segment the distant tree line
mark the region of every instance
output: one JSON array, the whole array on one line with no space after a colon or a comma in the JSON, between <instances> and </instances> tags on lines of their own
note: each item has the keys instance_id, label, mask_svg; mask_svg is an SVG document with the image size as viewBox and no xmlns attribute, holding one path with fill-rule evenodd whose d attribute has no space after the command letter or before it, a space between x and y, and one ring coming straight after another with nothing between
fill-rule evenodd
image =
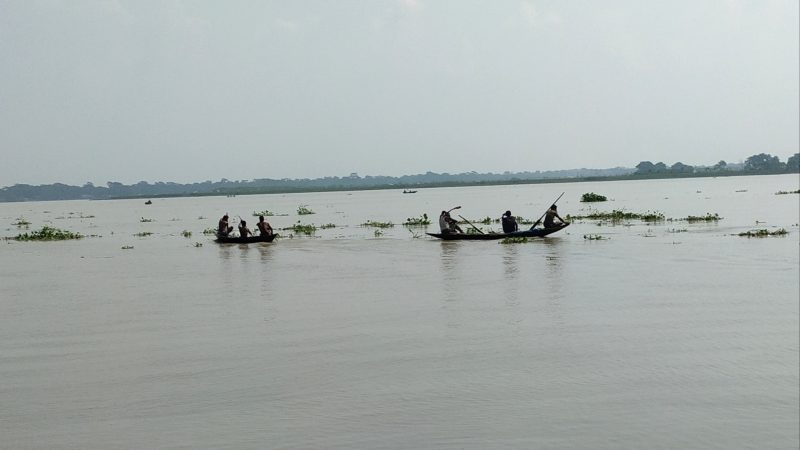
<instances>
[{"instance_id":1,"label":"distant tree line","mask_svg":"<svg viewBox=\"0 0 800 450\"><path fill-rule=\"evenodd\" d=\"M729 164L722 160L712 166L696 167L679 162L668 166L662 162L654 163L650 161L643 161L636 165L635 175L644 176L652 175L657 176L688 176L694 174L710 175L715 174L725 174L725 172L738 171L748 174L771 174L800 172L800 153L796 153L787 159L786 163L780 161L779 157L764 153L760 153L748 157L742 165Z\"/></svg>"},{"instance_id":2,"label":"distant tree line","mask_svg":"<svg viewBox=\"0 0 800 450\"><path fill-rule=\"evenodd\" d=\"M302 192L337 190L377 189L532 183L584 180L708 176L742 174L763 174L800 172L800 154L793 154L785 164L777 157L762 153L750 157L742 164L731 164L721 161L710 167L700 166L696 167L677 162L669 166L661 162L641 161L635 169L619 167L608 169L577 169L550 171L487 173L470 172L455 174L427 172L423 174L399 176L359 176L356 172L344 177L333 177L294 179L260 179L233 181L225 179L184 184L169 182L148 183L144 180L131 185L110 181L104 186L97 186L89 181L80 187L58 183L38 186L23 184L0 188L0 202L57 200L134 198Z\"/></svg>"},{"instance_id":3,"label":"distant tree line","mask_svg":"<svg viewBox=\"0 0 800 450\"><path fill-rule=\"evenodd\" d=\"M399 176L359 176L356 172L344 177L333 176L311 179L307 178L299 179L261 179L232 181L224 178L218 181L207 181L185 184L170 182L149 183L144 181L129 185L109 180L105 186L97 186L90 182L80 186L73 186L60 183L41 185L18 184L0 189L0 202L85 199L102 199L246 194L371 189L468 185L473 184L505 184L522 183L534 180L555 180L594 177L620 176L632 173L634 169L617 167L609 169L578 169L551 171L488 173L469 172L456 174L427 172L423 174Z\"/></svg>"}]
</instances>

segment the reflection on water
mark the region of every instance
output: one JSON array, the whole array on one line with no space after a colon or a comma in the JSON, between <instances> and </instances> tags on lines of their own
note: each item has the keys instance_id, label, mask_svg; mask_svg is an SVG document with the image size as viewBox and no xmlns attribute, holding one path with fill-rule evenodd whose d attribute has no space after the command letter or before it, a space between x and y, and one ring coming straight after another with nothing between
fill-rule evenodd
<instances>
[{"instance_id":1,"label":"reflection on water","mask_svg":"<svg viewBox=\"0 0 800 450\"><path fill-rule=\"evenodd\" d=\"M520 270L519 265L519 257L520 245L510 245L502 244L503 249L502 262L503 272L504 276L503 287L505 301L507 306L515 306L519 304L519 284L518 275Z\"/></svg>"},{"instance_id":2,"label":"reflection on water","mask_svg":"<svg viewBox=\"0 0 800 450\"><path fill-rule=\"evenodd\" d=\"M548 299L557 303L564 294L562 290L564 264L562 263L563 253L562 238L554 238L542 240L545 248L544 265L546 276L545 278L547 287Z\"/></svg>"}]
</instances>

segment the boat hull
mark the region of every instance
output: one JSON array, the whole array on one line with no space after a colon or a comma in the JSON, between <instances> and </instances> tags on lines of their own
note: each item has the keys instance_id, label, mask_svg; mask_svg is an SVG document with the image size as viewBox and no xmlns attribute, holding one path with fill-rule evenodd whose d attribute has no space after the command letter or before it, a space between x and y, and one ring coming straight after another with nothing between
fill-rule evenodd
<instances>
[{"instance_id":1,"label":"boat hull","mask_svg":"<svg viewBox=\"0 0 800 450\"><path fill-rule=\"evenodd\" d=\"M276 236L273 233L272 235L262 236L251 236L244 238L240 237L222 236L217 236L215 241L220 243L243 244L265 242L272 242Z\"/></svg>"},{"instance_id":2,"label":"boat hull","mask_svg":"<svg viewBox=\"0 0 800 450\"><path fill-rule=\"evenodd\" d=\"M430 236L444 240L496 240L508 238L522 238L543 237L561 230L569 225L550 228L539 228L508 233L487 233L483 234L449 233L444 234L440 233L425 233Z\"/></svg>"}]
</instances>

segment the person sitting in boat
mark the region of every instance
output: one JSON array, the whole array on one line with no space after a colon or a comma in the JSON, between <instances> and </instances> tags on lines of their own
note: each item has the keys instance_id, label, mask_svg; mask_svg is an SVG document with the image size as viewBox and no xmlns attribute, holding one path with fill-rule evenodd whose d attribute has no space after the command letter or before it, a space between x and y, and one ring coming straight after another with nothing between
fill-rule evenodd
<instances>
[{"instance_id":1,"label":"person sitting in boat","mask_svg":"<svg viewBox=\"0 0 800 450\"><path fill-rule=\"evenodd\" d=\"M245 220L241 220L241 221L238 228L239 230L240 237L245 238L251 236L252 236L252 232L248 228Z\"/></svg>"},{"instance_id":2,"label":"person sitting in boat","mask_svg":"<svg viewBox=\"0 0 800 450\"><path fill-rule=\"evenodd\" d=\"M218 226L217 234L223 237L228 236L233 229L233 227L229 225L228 221L229 217L226 213L219 221Z\"/></svg>"},{"instance_id":3,"label":"person sitting in boat","mask_svg":"<svg viewBox=\"0 0 800 450\"><path fill-rule=\"evenodd\" d=\"M518 225L514 216L512 216L510 211L506 211L501 218L502 228L504 233L509 233L513 232L518 231Z\"/></svg>"},{"instance_id":4,"label":"person sitting in boat","mask_svg":"<svg viewBox=\"0 0 800 450\"><path fill-rule=\"evenodd\" d=\"M545 214L544 223L544 228L557 228L566 225L566 221L558 215L557 207L554 203L548 210ZM561 223L555 223L555 218L557 218Z\"/></svg>"},{"instance_id":5,"label":"person sitting in boat","mask_svg":"<svg viewBox=\"0 0 800 450\"><path fill-rule=\"evenodd\" d=\"M268 236L273 234L273 230L269 223L265 221L264 217L265 216L261 215L259 217L259 221L257 225L257 227L259 231L261 236Z\"/></svg>"},{"instance_id":6,"label":"person sitting in boat","mask_svg":"<svg viewBox=\"0 0 800 450\"><path fill-rule=\"evenodd\" d=\"M455 233L463 233L463 230L458 226L457 221L450 216L449 211L442 211L440 215L439 221L440 229L442 234Z\"/></svg>"}]
</instances>

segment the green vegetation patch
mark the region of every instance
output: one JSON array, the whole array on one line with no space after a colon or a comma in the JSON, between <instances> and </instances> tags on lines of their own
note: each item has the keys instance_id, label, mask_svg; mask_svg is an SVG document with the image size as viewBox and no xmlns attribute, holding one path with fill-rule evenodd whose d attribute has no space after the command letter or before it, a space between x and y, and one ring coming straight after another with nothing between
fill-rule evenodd
<instances>
[{"instance_id":1,"label":"green vegetation patch","mask_svg":"<svg viewBox=\"0 0 800 450\"><path fill-rule=\"evenodd\" d=\"M321 229L329 229L334 228L337 226L333 223L327 223L329 224L324 224L319 227Z\"/></svg>"},{"instance_id":2,"label":"green vegetation patch","mask_svg":"<svg viewBox=\"0 0 800 450\"><path fill-rule=\"evenodd\" d=\"M800 194L800 188L799 190L789 191L779 191L774 194L778 195L795 194Z\"/></svg>"},{"instance_id":3,"label":"green vegetation patch","mask_svg":"<svg viewBox=\"0 0 800 450\"><path fill-rule=\"evenodd\" d=\"M188 238L190 238L192 236L192 232L187 230L183 230L181 233L183 237Z\"/></svg>"},{"instance_id":4,"label":"green vegetation patch","mask_svg":"<svg viewBox=\"0 0 800 450\"><path fill-rule=\"evenodd\" d=\"M432 224L428 217L426 213L423 213L422 216L415 218L407 218L403 226L426 226Z\"/></svg>"},{"instance_id":5,"label":"green vegetation patch","mask_svg":"<svg viewBox=\"0 0 800 450\"><path fill-rule=\"evenodd\" d=\"M583 238L586 240L607 240L608 238L598 234L586 234L588 235L583 235Z\"/></svg>"},{"instance_id":6,"label":"green vegetation patch","mask_svg":"<svg viewBox=\"0 0 800 450\"><path fill-rule=\"evenodd\" d=\"M40 230L31 232L18 234L14 239L21 241L44 241L65 240L80 239L84 237L79 233L63 230L48 226L43 226Z\"/></svg>"},{"instance_id":7,"label":"green vegetation patch","mask_svg":"<svg viewBox=\"0 0 800 450\"><path fill-rule=\"evenodd\" d=\"M147 231L143 232L136 233L132 236L139 237L147 237L153 234L152 232L145 232Z\"/></svg>"},{"instance_id":8,"label":"green vegetation patch","mask_svg":"<svg viewBox=\"0 0 800 450\"><path fill-rule=\"evenodd\" d=\"M787 235L788 231L783 228L774 231L770 231L766 229L750 230L746 232L739 233L738 236L746 237L750 238L751 237L759 237L780 236Z\"/></svg>"},{"instance_id":9,"label":"green vegetation patch","mask_svg":"<svg viewBox=\"0 0 800 450\"><path fill-rule=\"evenodd\" d=\"M215 235L217 231L215 228L207 228L203 230L203 234L206 235Z\"/></svg>"},{"instance_id":10,"label":"green vegetation patch","mask_svg":"<svg viewBox=\"0 0 800 450\"><path fill-rule=\"evenodd\" d=\"M657 222L666 220L663 213L649 211L644 213L627 212L623 210L613 210L610 212L595 211L587 215L566 215L566 221L568 222L585 219L594 220L608 220L613 222L617 222L625 220L640 220L646 222Z\"/></svg>"},{"instance_id":11,"label":"green vegetation patch","mask_svg":"<svg viewBox=\"0 0 800 450\"><path fill-rule=\"evenodd\" d=\"M275 213L268 210L265 210L261 211L255 211L251 214L256 217L263 216L273 216L276 214Z\"/></svg>"},{"instance_id":12,"label":"green vegetation patch","mask_svg":"<svg viewBox=\"0 0 800 450\"><path fill-rule=\"evenodd\" d=\"M361 224L362 227L388 228L394 227L394 224L391 222L381 222L369 220L366 222Z\"/></svg>"},{"instance_id":13,"label":"green vegetation patch","mask_svg":"<svg viewBox=\"0 0 800 450\"><path fill-rule=\"evenodd\" d=\"M588 192L590 193L584 193L581 198L581 202L602 202L607 201L607 197L593 192Z\"/></svg>"},{"instance_id":14,"label":"green vegetation patch","mask_svg":"<svg viewBox=\"0 0 800 450\"><path fill-rule=\"evenodd\" d=\"M717 213L708 213L704 216L689 216L685 218L681 219L691 223L696 222L716 222L722 219Z\"/></svg>"},{"instance_id":15,"label":"green vegetation patch","mask_svg":"<svg viewBox=\"0 0 800 450\"><path fill-rule=\"evenodd\" d=\"M141 217L140 222L143 223L147 223L154 222L154 219L147 218Z\"/></svg>"},{"instance_id":16,"label":"green vegetation patch","mask_svg":"<svg viewBox=\"0 0 800 450\"><path fill-rule=\"evenodd\" d=\"M18 227L28 227L32 223L22 217L20 217L15 220L17 221L11 224L14 225Z\"/></svg>"},{"instance_id":17,"label":"green vegetation patch","mask_svg":"<svg viewBox=\"0 0 800 450\"><path fill-rule=\"evenodd\" d=\"M305 205L300 205L297 210L297 214L300 215L309 215L314 214L316 213Z\"/></svg>"},{"instance_id":18,"label":"green vegetation patch","mask_svg":"<svg viewBox=\"0 0 800 450\"><path fill-rule=\"evenodd\" d=\"M291 227L283 228L283 230L289 230L297 234L301 234L312 235L316 233L317 227L312 224L301 224L299 221Z\"/></svg>"}]
</instances>

